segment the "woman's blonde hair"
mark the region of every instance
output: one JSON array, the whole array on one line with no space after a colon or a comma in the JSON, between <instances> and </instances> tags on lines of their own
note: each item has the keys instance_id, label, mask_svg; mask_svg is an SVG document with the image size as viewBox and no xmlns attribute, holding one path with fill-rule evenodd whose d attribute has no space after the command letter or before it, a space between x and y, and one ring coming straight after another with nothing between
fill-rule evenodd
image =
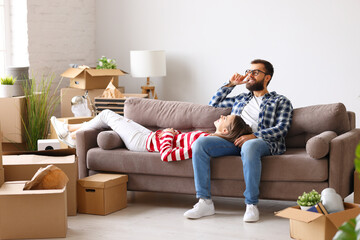
<instances>
[{"instance_id":1,"label":"woman's blonde hair","mask_svg":"<svg viewBox=\"0 0 360 240\"><path fill-rule=\"evenodd\" d=\"M227 128L228 132L228 134L219 134L215 133L212 135L217 136L223 138L228 141L233 142L238 138L243 135L251 134L253 132L250 126L245 123L243 119L239 116L237 115L233 115L235 116L233 121L231 122Z\"/></svg>"}]
</instances>

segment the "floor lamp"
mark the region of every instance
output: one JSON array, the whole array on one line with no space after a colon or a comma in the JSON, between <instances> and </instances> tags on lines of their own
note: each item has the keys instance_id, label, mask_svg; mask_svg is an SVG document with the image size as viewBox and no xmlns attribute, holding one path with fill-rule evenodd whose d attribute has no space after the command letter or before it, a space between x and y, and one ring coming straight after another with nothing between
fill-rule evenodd
<instances>
[{"instance_id":1,"label":"floor lamp","mask_svg":"<svg viewBox=\"0 0 360 240\"><path fill-rule=\"evenodd\" d=\"M130 51L130 57L131 73L132 77L141 78L147 78L146 86L141 86L142 92L148 94L149 98L151 92L152 98L157 99L157 95L155 91L155 86L150 86L150 77L161 77L166 76L166 60L165 51L161 50L155 51L151 51L148 50L144 51Z\"/></svg>"}]
</instances>

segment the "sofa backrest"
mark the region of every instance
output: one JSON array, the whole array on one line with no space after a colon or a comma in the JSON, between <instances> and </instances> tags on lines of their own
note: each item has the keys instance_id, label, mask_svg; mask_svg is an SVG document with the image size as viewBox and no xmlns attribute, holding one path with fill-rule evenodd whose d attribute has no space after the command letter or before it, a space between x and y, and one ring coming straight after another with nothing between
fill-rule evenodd
<instances>
[{"instance_id":1,"label":"sofa backrest","mask_svg":"<svg viewBox=\"0 0 360 240\"><path fill-rule=\"evenodd\" d=\"M325 131L334 131L338 135L342 134L350 130L352 126L351 122L353 122L354 115L347 112L344 104L340 103L336 103L334 104L317 105L298 108L294 109L293 114L293 118L291 127L286 138L286 143L287 147L305 147L307 141L312 137Z\"/></svg>"},{"instance_id":2,"label":"sofa backrest","mask_svg":"<svg viewBox=\"0 0 360 240\"><path fill-rule=\"evenodd\" d=\"M201 104L173 101L167 101L139 98L128 98L125 102L124 116L152 130L154 130L171 127L178 130L185 131L201 130L205 131L214 132L215 128L213 123L222 115L227 115L231 113L231 108L217 108ZM341 103L334 104L317 105L298 108L294 109L293 116L292 125L286 138L286 145L290 148L301 148L305 147L307 141L312 137L325 131L333 131L338 135L345 133L354 127L355 113L347 112L345 106Z\"/></svg>"},{"instance_id":3,"label":"sofa backrest","mask_svg":"<svg viewBox=\"0 0 360 240\"><path fill-rule=\"evenodd\" d=\"M214 122L216 120L222 115L227 115L231 113L231 108L217 108L201 104L173 101L167 101L139 98L128 98L125 102L124 116L152 130L155 130L165 128L173 128L182 131L188 131L199 130L213 132L215 131Z\"/></svg>"}]
</instances>

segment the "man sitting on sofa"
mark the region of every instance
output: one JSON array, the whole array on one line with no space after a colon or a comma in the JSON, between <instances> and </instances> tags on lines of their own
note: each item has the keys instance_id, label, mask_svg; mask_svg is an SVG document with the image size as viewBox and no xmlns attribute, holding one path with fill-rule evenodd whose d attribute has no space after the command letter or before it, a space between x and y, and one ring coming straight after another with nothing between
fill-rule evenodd
<instances>
[{"instance_id":1,"label":"man sitting on sofa","mask_svg":"<svg viewBox=\"0 0 360 240\"><path fill-rule=\"evenodd\" d=\"M261 156L281 154L285 152L285 137L290 127L292 118L292 113L293 109L291 103L286 97L275 92L268 92L267 87L272 78L274 70L271 63L260 59L252 60L250 69L245 71L245 75L235 74L231 77L230 81L220 88L212 98L209 105L216 107L232 107L231 114L240 115L244 120L253 130L253 134L246 135L242 136L232 143L218 137L213 136L204 138L200 138L193 144L193 155L192 160L193 164L196 195L199 201L193 208L184 213L185 217L194 219L215 214L214 204L211 199L210 184L210 161L212 157L218 157L228 155L240 155L243 163L243 171L246 188L244 193L246 206L246 211L243 218L244 222L255 222L259 220L259 212L257 207L259 194L259 188L261 173ZM246 88L251 92L243 93L233 97L227 97L236 85L246 84Z\"/></svg>"}]
</instances>

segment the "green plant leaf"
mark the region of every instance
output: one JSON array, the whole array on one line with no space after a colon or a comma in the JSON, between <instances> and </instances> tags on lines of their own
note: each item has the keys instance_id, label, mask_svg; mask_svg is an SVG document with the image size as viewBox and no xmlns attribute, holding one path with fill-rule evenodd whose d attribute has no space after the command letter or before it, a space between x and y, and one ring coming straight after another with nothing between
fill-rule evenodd
<instances>
[{"instance_id":1,"label":"green plant leaf","mask_svg":"<svg viewBox=\"0 0 360 240\"><path fill-rule=\"evenodd\" d=\"M25 133L25 138L27 149L33 151L37 151L37 139L45 139L48 137L49 127L50 126L49 121L50 117L53 115L55 108L58 104L60 102L60 98L57 92L61 82L61 79L53 92L51 88L55 75L53 74L49 76L42 76L40 80L36 81L36 77L33 76L31 80L30 85L24 85L24 92L26 99L25 106L26 104L26 116L22 116L22 122L24 127Z\"/></svg>"},{"instance_id":2,"label":"green plant leaf","mask_svg":"<svg viewBox=\"0 0 360 240\"><path fill-rule=\"evenodd\" d=\"M355 231L356 220L354 219L350 219L350 220L346 222L339 227L339 230L335 235L333 239L334 240L355 240L357 239L357 235Z\"/></svg>"},{"instance_id":3,"label":"green plant leaf","mask_svg":"<svg viewBox=\"0 0 360 240\"><path fill-rule=\"evenodd\" d=\"M354 163L355 161L355 167L356 171L360 173L360 143L359 143L356 148L355 154L355 158Z\"/></svg>"}]
</instances>

